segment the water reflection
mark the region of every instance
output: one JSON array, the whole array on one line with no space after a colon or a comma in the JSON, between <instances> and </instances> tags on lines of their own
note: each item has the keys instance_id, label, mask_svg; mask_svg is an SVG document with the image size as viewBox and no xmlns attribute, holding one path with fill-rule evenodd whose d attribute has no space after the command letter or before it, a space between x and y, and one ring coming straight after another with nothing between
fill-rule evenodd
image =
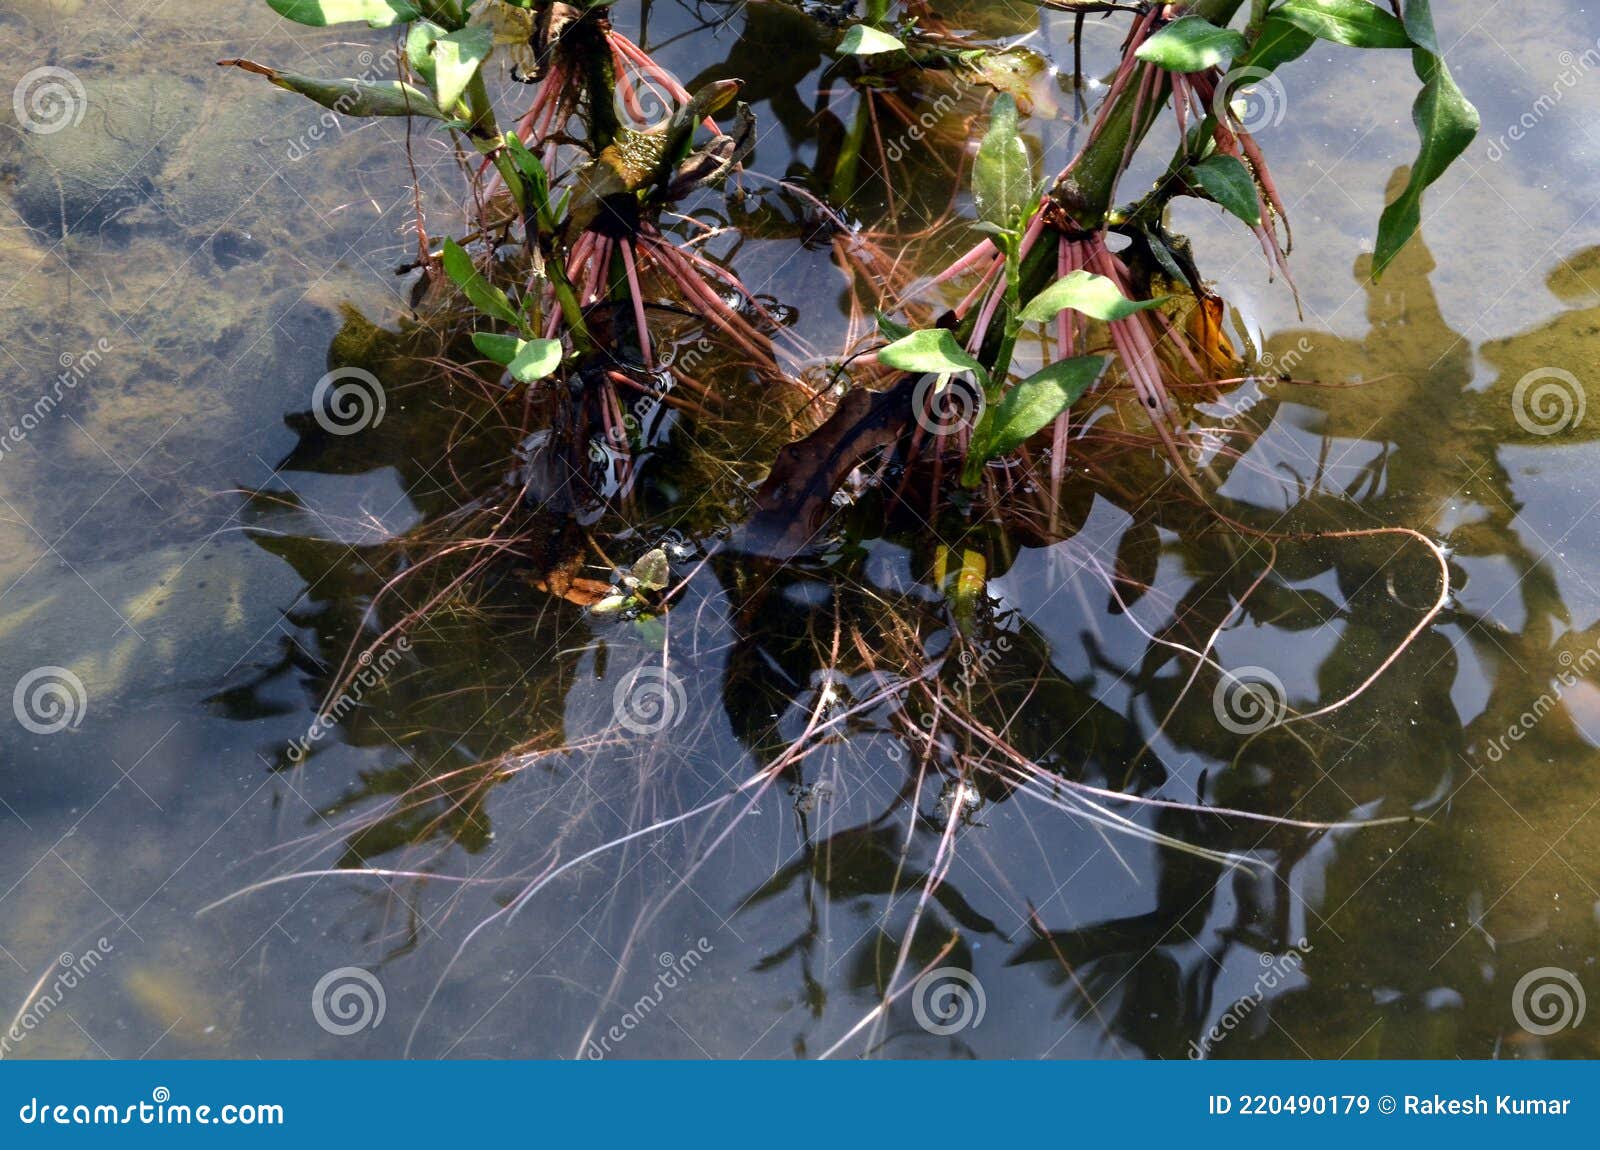
<instances>
[{"instance_id":1,"label":"water reflection","mask_svg":"<svg viewBox=\"0 0 1600 1150\"><path fill-rule=\"evenodd\" d=\"M610 1055L820 1055L924 967L975 973L988 1005L981 1026L933 1034L902 995L839 1051L914 1056L1594 1055L1586 1029L1535 1038L1513 1018L1513 991L1527 972L1554 965L1592 982L1596 934L1591 784L1600 697L1586 676L1600 608L1588 574L1593 452L1586 420L1543 436L1517 422L1513 394L1528 372L1592 360L1597 250L1574 255L1549 280L1565 310L1509 339L1451 329L1434 293L1427 242L1412 246L1379 287L1351 268L1368 324L1357 341L1315 324L1275 330L1265 350L1310 387L1255 382L1207 407L1216 422L1240 415L1210 473L1214 508L1253 528L1286 532L1406 523L1448 541L1456 592L1447 611L1360 700L1324 719L1251 737L1218 722L1220 676L1170 647L1213 648L1223 667L1267 669L1301 712L1359 685L1423 612L1435 582L1425 554L1392 538L1266 544L1223 529L1141 457L1107 458L1056 507L1021 506L1003 523L923 522L925 503L866 494L817 554L766 566L732 548L761 464L745 460L754 409L735 409L675 434L648 473L626 526L508 503L524 417L457 379L444 388L425 358L447 352L422 324L392 331L326 305L360 289L305 294L301 249L252 227L271 254L227 242L156 302L235 291L208 340L194 313L162 315L77 418L117 462L135 458L165 425L107 436L158 409L201 421L195 393L233 376L266 381L196 439L222 442L249 426L262 466L183 440L141 492L124 481L90 518L100 537L70 527L117 470L63 425L24 481L0 474L6 499L88 576L20 574L45 548L30 542L12 588L17 671L47 658L77 667L91 684L93 722L74 746L8 744L2 791L30 848L5 882L3 944L32 965L111 913L120 952L74 1013L115 1054L137 1054L180 1017L167 1050L256 1054L580 1055L635 1008L686 952L704 955ZM36 378L53 351L130 318L158 290L191 218L124 215L64 247L30 226L2 233L57 279L18 278L3 338ZM775 71L771 44L796 42L793 11L756 5L713 75L744 75L788 146L769 140L763 171L827 183L857 105L803 52ZM663 619L598 619L550 591L552 571L603 580L669 536L687 544L672 570L689 581ZM373 966L387 991L391 1024L352 1043L317 1031L304 1001L322 972L354 961ZM391 387L388 417L359 436L333 436L304 407L313 378L347 363L368 366ZM1073 784L1310 821L1416 820L1327 833L1096 798ZM617 691L658 666L677 678L663 729L618 730ZM791 220L750 198L738 219L771 228L733 253L757 284L792 252ZM825 248L765 288L815 323L837 295ZM165 648L87 628L103 597L153 636L129 603L174 602ZM134 565L155 523L173 546L217 535L227 574L204 579L177 554ZM516 549L439 553L504 512L526 528ZM93 812L106 759L131 769L148 798L107 770L115 826ZM344 869L266 887L193 921L195 907L264 879ZM663 53L672 66L711 58L702 33ZM957 718L1001 735L1037 774L992 750ZM1254 864L1231 866L1151 843L1152 834ZM361 257L383 269L398 213ZM360 695L323 730L313 720L360 681ZM229 279L265 258L271 292ZM197 619L228 621L227 642L194 639ZM347 659L368 645L379 674L367 684ZM42 315L62 326L46 340L18 332ZM964 595L961 570L982 564L983 594ZM216 513L212 491L243 486L250 493ZM821 722L830 725L792 762L787 748ZM7 994L20 1000L32 978L7 968ZM314 193L323 208L355 196L336 186ZM92 1052L71 1034L40 1052ZM366 314L393 315L386 287Z\"/></svg>"},{"instance_id":2,"label":"water reflection","mask_svg":"<svg viewBox=\"0 0 1600 1150\"><path fill-rule=\"evenodd\" d=\"M1554 797L1530 803L1539 758L1586 762L1570 696L1512 757L1483 748L1544 690L1528 666L1557 667L1557 649L1578 649L1545 557L1522 537L1512 473L1495 463L1521 340L1490 352L1510 368L1475 391L1469 347L1446 328L1429 287L1430 253L1419 243L1368 296L1372 334L1358 344L1315 330L1278 333L1268 351L1301 350L1297 377L1346 382L1383 377L1358 390L1277 384L1212 471L1216 510L1264 530L1301 531L1409 521L1445 534L1459 591L1449 609L1357 703L1308 725L1247 738L1217 720L1222 677L1174 651L1214 645L1223 666L1271 669L1294 709L1309 710L1358 686L1421 614L1435 583L1426 553L1391 538L1268 544L1215 529L1213 515L1176 491L1151 499L1138 459L1069 497L1052 535L1026 514L1008 528L971 528L952 515L933 531L902 505L878 539L861 535L885 508L865 507L817 557L766 566L707 533L676 564L688 587L663 620L604 623L529 589L517 555L428 617L400 673L340 729L339 740L390 752L326 808L303 844L338 865L440 872L468 882L404 885L421 918L467 924L490 920L440 982L440 995L471 994L513 922L586 936L540 955L564 989L540 1005L544 1050L581 1049L665 940L709 930L719 950L697 979L765 1005L771 1052L825 1050L892 977L934 961L976 972L1002 1025L936 1041L895 1012L864 1039L878 1053L1190 1055L1504 1052L1511 985L1543 947L1575 945L1594 925L1584 906L1566 943L1553 916L1515 925L1531 891L1489 899L1516 842L1569 831L1534 818L1543 806L1582 814ZM316 608L292 619L311 644L220 699L267 699L282 676L303 676L308 698L322 698L349 646L415 604L393 604L375 621L366 603L405 560L392 542L360 555L315 539L259 538L319 589ZM1040 785L1048 777L1164 799L1327 823L1409 815L1402 825L1322 833L1167 807L1115 809L1145 831L1259 864L1233 868L1165 849ZM619 736L611 704L634 671L661 664L666 646L680 710L660 732ZM935 682L1042 771L1032 778L1007 769L967 731L938 731L943 763L928 758L927 684ZM315 436L292 456L286 472L349 472L351 443ZM736 789L784 755L819 717L844 719L760 793ZM500 918L562 864L645 825L660 829L596 856ZM956 557L980 555L990 582L976 602L954 597ZM721 1011L694 1041L723 1055L751 1037ZM1508 624L1508 584L1483 593L1477 565L1492 558L1512 574L1521 604ZM420 1022L415 1051L461 1041L452 1021L431 1015ZM659 516L633 525L621 545L641 550L674 522L670 498ZM951 763L973 771L975 811L951 808ZM416 409L389 434L413 438L431 423ZM1056 1017L1034 1017L1040 986L1056 988ZM620 1054L678 1049L660 1035ZM1581 312L1552 330L1583 330ZM616 971L607 985L576 972Z\"/></svg>"}]
</instances>

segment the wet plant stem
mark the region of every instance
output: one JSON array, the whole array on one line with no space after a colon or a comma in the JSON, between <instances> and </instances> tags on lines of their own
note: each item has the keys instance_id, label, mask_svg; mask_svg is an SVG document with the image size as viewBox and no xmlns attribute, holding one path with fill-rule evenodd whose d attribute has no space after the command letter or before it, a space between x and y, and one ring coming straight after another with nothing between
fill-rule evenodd
<instances>
[{"instance_id":1,"label":"wet plant stem","mask_svg":"<svg viewBox=\"0 0 1600 1150\"><path fill-rule=\"evenodd\" d=\"M1251 14L1246 33L1247 38L1253 42L1263 28L1268 12L1269 0L1251 0Z\"/></svg>"},{"instance_id":2,"label":"wet plant stem","mask_svg":"<svg viewBox=\"0 0 1600 1150\"><path fill-rule=\"evenodd\" d=\"M425 16L430 20L449 30L455 30L465 25L468 17L466 5L456 0L425 0L421 7Z\"/></svg>"},{"instance_id":3,"label":"wet plant stem","mask_svg":"<svg viewBox=\"0 0 1600 1150\"><path fill-rule=\"evenodd\" d=\"M505 152L482 69L478 69L468 85L465 93L470 119L466 131L478 151L493 163L501 178L519 201L523 199L521 193L522 181L510 156Z\"/></svg>"},{"instance_id":4,"label":"wet plant stem","mask_svg":"<svg viewBox=\"0 0 1600 1150\"><path fill-rule=\"evenodd\" d=\"M491 160L506 186L525 214L525 226L530 236L537 235L540 248L549 248L542 222L530 214L524 182L512 158L503 145L483 71L479 69L468 85L465 93L470 119L466 132L479 152ZM553 258L547 249L544 266L576 348L580 353L592 350L592 339L586 325L581 304L559 258Z\"/></svg>"},{"instance_id":5,"label":"wet plant stem","mask_svg":"<svg viewBox=\"0 0 1600 1150\"><path fill-rule=\"evenodd\" d=\"M1130 84L1113 97L1099 133L1084 148L1050 193L1068 212L1081 228L1095 228L1102 224L1110 210L1124 156L1131 153L1157 118L1151 109L1142 107L1148 100L1141 99L1142 84ZM1226 25L1246 0L1195 0L1186 13L1200 16L1217 25Z\"/></svg>"},{"instance_id":6,"label":"wet plant stem","mask_svg":"<svg viewBox=\"0 0 1600 1150\"><path fill-rule=\"evenodd\" d=\"M582 306L559 258L545 260L545 267L551 281L557 303L560 308L576 349L582 354L593 350L593 341L586 324Z\"/></svg>"},{"instance_id":7,"label":"wet plant stem","mask_svg":"<svg viewBox=\"0 0 1600 1150\"><path fill-rule=\"evenodd\" d=\"M1004 247L1005 266L1004 299L1005 305L1002 336L991 373L996 389L1003 388L1022 323L1020 316L1022 307L1021 294L1022 271L1021 264L1022 237L1019 233L1005 238ZM990 395L990 401L998 399L999 395Z\"/></svg>"}]
</instances>

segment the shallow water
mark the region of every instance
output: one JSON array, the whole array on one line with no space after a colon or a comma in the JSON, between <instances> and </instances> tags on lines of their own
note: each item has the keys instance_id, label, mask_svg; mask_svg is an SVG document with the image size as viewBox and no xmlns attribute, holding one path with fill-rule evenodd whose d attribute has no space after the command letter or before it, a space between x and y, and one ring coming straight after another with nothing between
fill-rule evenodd
<instances>
[{"instance_id":1,"label":"shallow water","mask_svg":"<svg viewBox=\"0 0 1600 1150\"><path fill-rule=\"evenodd\" d=\"M1501 10L1441 2L1435 15L1459 81L1483 113L1484 134L1428 197L1423 234L1375 287L1363 260L1395 169L1415 153L1406 62L1322 47L1284 72L1286 119L1259 135L1291 208L1303 319L1284 284L1267 284L1252 238L1195 203L1174 220L1249 332L1297 377L1363 387L1246 387L1206 409L1262 429L1242 460L1212 476L1229 513L1263 528L1411 526L1448 544L1456 593L1442 617L1359 699L1319 723L1250 740L1219 724L1206 677L1163 724L1193 664L1170 658L1149 634L1203 643L1268 561L1154 492L1150 465L1128 460L1101 494L1080 493L1064 540L907 522L863 536L871 501L819 562L765 572L709 545L733 526L769 452L734 420L675 432L644 495L648 525L607 547L631 562L672 526L689 586L661 629L595 619L506 575L442 599L329 732L311 727L334 667L375 622L368 609L401 533L449 520L465 490L502 467L515 440L491 431L443 464L453 428L482 407L401 356L406 282L391 271L416 252L402 127L386 122L319 135L314 108L209 61L239 55L334 73L383 48L381 33L296 30L259 4L164 3L129 24L105 5L23 0L0 13L12 68L69 67L89 90L87 129L132 168L91 188L39 187L38 137L0 132L0 400L16 422L73 362L81 373L26 437L0 445L0 687L63 666L84 685L78 722L52 734L0 723L0 1001L7 1016L46 991L60 1002L7 1053L28 1057L785 1056L825 1052L876 1006L912 915L921 914L907 969L958 967L982 987L983 1021L944 1035L920 1024L907 994L840 1052L919 1057L1597 1056L1593 1027L1526 1027L1531 977L1599 988L1597 556L1600 456L1585 419L1539 435L1516 419L1514 385L1541 368L1592 376L1600 337L1600 258L1592 18L1573 0ZM938 650L935 537L985 555L990 600L969 623L1019 749L1067 778L1317 822L1413 816L1407 824L1313 833L1168 810L1121 808L1141 826L1265 864L1228 870L996 787L958 835L948 877L919 913L920 880L938 863L938 786L906 801L916 770L877 708L758 801L668 822L728 795L807 725L876 690L850 637L888 661L902 621ZM1224 666L1267 670L1304 712L1361 683L1414 624L1436 585L1423 550L1389 539L1288 544L1214 650ZM700 28L679 8L650 7L641 40L683 77L742 76L763 129L754 172L805 173L854 106L839 80L830 116L814 117L823 58L805 50L807 21L779 5L755 4ZM795 327L823 347L843 328L829 255L776 235L748 237L731 258L749 285L796 310ZM389 392L383 421L354 436L328 435L308 413L317 379L348 362L370 366ZM618 739L613 702L634 671L667 660L683 692L670 730ZM341 1036L313 1006L323 976L356 965L381 986L383 1022ZM423 140L415 151L432 229L452 218L462 181L447 150ZM1058 89L1029 127L1049 165L1067 152L1071 98ZM668 824L578 865L476 933L538 874L642 826ZM905 214L943 210L932 150L909 158ZM1505 134L1565 73L1577 77L1517 141ZM1047 16L1033 45L1065 59L1071 18ZM51 965L100 951L94 969L56 996ZM1148 585L1127 607L1112 601L1109 570ZM1028 31L973 3L973 23L998 36ZM1152 143L1127 188L1158 172L1164 149ZM301 874L207 910L253 883ZM387 874L325 874L361 860Z\"/></svg>"}]
</instances>

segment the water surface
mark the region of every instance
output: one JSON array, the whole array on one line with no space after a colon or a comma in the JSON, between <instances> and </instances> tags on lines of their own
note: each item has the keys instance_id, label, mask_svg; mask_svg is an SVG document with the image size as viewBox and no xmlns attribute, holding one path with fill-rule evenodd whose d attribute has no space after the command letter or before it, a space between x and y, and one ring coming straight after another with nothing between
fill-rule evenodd
<instances>
[{"instance_id":1,"label":"water surface","mask_svg":"<svg viewBox=\"0 0 1600 1150\"><path fill-rule=\"evenodd\" d=\"M640 531L607 545L630 562L671 529L691 584L664 624L684 711L662 737L615 738L618 684L661 659L661 630L596 620L503 572L442 598L334 728L299 746L349 645L418 602L368 610L405 533L449 523L467 492L506 466L516 437L493 423L451 456L474 400L413 358L434 348L407 327L413 201L402 126L383 122L323 132L313 108L209 62L244 55L314 72L360 69L382 34L295 29L258 4L162 3L141 14L67 0L19 0L0 14L12 82L36 65L70 68L89 92L85 123L42 142L8 120L0 139L0 401L14 422L78 364L46 418L0 457L0 689L45 666L70 668L87 692L81 723L50 735L0 723L0 1000L8 1017L64 956L106 955L13 1052L28 1057L558 1057L784 1057L825 1052L876 1006L912 915L922 915L908 962L969 970L984 991L984 1020L946 1036L919 1025L906 996L841 1052L914 1057L1574 1057L1600 1054L1589 1026L1535 1035L1514 1014L1520 980L1547 967L1596 988L1600 619L1594 524L1600 463L1587 418L1545 435L1517 421L1514 385L1539 369L1592 376L1600 321L1600 222L1593 185L1595 83L1580 4L1436 5L1443 43L1485 126L1479 142L1429 195L1422 234L1376 287L1365 261L1386 190L1415 150L1405 63L1322 46L1284 71L1285 120L1260 134L1291 208L1303 317L1283 284L1267 284L1251 237L1195 203L1174 218L1260 348L1331 388L1247 385L1206 410L1261 430L1242 458L1211 476L1230 513L1264 529L1412 526L1449 546L1456 592L1444 614L1369 691L1311 729L1248 740L1218 725L1209 677L1163 722L1190 671L1148 636L1203 640L1268 564L1265 553L1154 493L1150 463L1126 459L1101 491L1083 488L1064 539L853 515L821 562L756 573L716 549L771 454L736 418L676 431L643 495ZM916 769L880 710L865 714L741 817L671 819L730 793L821 713L874 690L850 635L890 662L904 622L938 649L937 538L986 556L989 599L969 622L1020 749L1067 778L1319 822L1414 815L1410 824L1316 834L1168 811L1132 811L1142 827L1264 863L1234 870L1095 825L1029 795L988 788L935 897L916 909L944 825L935 786L907 800ZM1357 685L1413 625L1436 586L1424 552L1389 539L1290 545L1216 642L1224 666L1268 669L1306 711ZM807 179L855 101L788 7L763 2L736 9L620 6L616 21L684 77L742 76L763 130L752 171ZM827 257L775 229L716 250L822 345L842 331L843 287ZM317 379L348 363L367 364L387 385L385 420L356 436L330 436L309 414ZM313 994L327 972L356 965L382 985L383 1023L344 1037L319 1024ZM449 149L425 137L413 149L431 228L448 230L463 185ZM1048 163L1068 154L1072 102L1059 75L1028 129ZM933 152L909 157L901 224L945 210ZM475 934L540 873L648 824L668 824L592 858ZM88 187L58 181L59 148L73 141L107 160ZM1032 45L1070 60L1070 17L1044 16ZM1037 26L973 3L970 22L997 37ZM1565 73L1578 77L1517 141L1505 135ZM311 875L195 912L256 882L363 865L396 873ZM869 191L845 212L878 220L887 205ZM1106 60L1116 37L1091 25L1091 59ZM1153 146L1127 186L1160 170Z\"/></svg>"}]
</instances>

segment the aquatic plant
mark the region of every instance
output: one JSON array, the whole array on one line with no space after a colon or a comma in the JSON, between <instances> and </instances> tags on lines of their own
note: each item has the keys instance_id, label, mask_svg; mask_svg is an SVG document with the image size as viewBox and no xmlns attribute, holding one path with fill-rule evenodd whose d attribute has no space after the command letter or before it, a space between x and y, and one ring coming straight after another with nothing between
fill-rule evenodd
<instances>
[{"instance_id":1,"label":"aquatic plant","mask_svg":"<svg viewBox=\"0 0 1600 1150\"><path fill-rule=\"evenodd\" d=\"M1234 0L1188 4L1052 4L1083 15L1096 11L1127 11L1134 16L1121 59L1082 148L1044 193L1037 189L1009 97L1000 96L974 164L972 196L985 238L933 278L932 284L973 276L977 284L953 311L968 354L986 360L982 412L968 441L964 483L975 484L983 462L1017 448L1035 431L1054 421L1052 482L1061 484L1070 425L1065 412L1083 393L1088 360L1068 358L1085 343L1087 318L1105 323L1120 370L1179 472L1187 471L1181 416L1170 392L1232 365L1233 352L1221 330L1221 306L1163 225L1168 202L1180 194L1211 200L1253 230L1271 272L1280 272L1292 283L1286 256L1291 236L1286 208L1262 153L1232 103L1241 81L1261 81L1322 38L1363 49L1409 48L1422 86L1414 112L1422 150L1406 186L1379 221L1373 272L1378 277L1418 228L1422 193L1466 147L1477 130L1478 115L1456 85L1439 53L1426 1L1392 12L1362 0L1257 0L1244 33L1224 26L1240 4ZM1179 147L1157 185L1130 207L1113 209L1117 185L1140 142L1169 101L1176 123ZM1165 298L1129 300L1130 267L1106 245L1113 231L1132 241L1129 255L1144 262L1138 278L1164 277L1193 296L1194 340L1159 310ZM1074 387L1039 372L1011 388L1003 383L1022 323L1054 320L1058 370L1073 377ZM996 438L996 420L1027 416ZM1175 372L1158 352L1169 346L1180 360ZM964 369L948 358L930 366L946 373ZM895 357L903 344L884 349Z\"/></svg>"},{"instance_id":2,"label":"aquatic plant","mask_svg":"<svg viewBox=\"0 0 1600 1150\"><path fill-rule=\"evenodd\" d=\"M1067 409L1087 391L1092 360L1071 354L1088 339L1087 319L1104 322L1118 369L1180 472L1189 454L1172 392L1234 362L1217 301L1162 223L1167 203L1179 194L1212 200L1255 232L1271 272L1289 277L1287 211L1265 160L1232 103L1241 80L1262 81L1321 38L1364 49L1408 49L1423 85L1414 113L1422 148L1408 183L1380 220L1374 265L1378 276L1419 225L1421 196L1472 138L1477 119L1440 57L1426 0L1391 11L1363 0L1254 0L1243 32L1226 27L1240 0L1113 5L1064 2L1051 5L1077 14L1132 14L1121 58L1081 149L1046 190L1036 184L1010 93L999 94L973 166L972 199L986 237L923 286L974 276L977 284L953 310L961 342L985 366L982 394L965 401L986 408L959 436L963 484L976 486L986 461L1010 454L1052 423L1052 483L1059 488L1071 435ZM230 61L346 115L423 117L466 135L495 175L475 193L485 254L494 253L492 202L506 195L521 221L530 277L517 305L463 261L459 247L423 251L429 271L442 264L484 314L546 341L566 336L580 360L598 352L608 359L593 388L600 461L628 453L618 387L645 390L654 366L642 267L654 267L739 350L781 379L785 375L765 331L782 325L730 272L661 232L659 214L688 191L726 179L753 143L753 117L739 104L733 133L720 132L710 117L735 101L738 82L721 81L693 94L610 25L607 4L420 2L393 0L270 0L277 12L311 26L355 21L406 28L397 80L322 80L239 60ZM997 84L981 49L970 49L913 5L898 25L880 1L838 38L840 59L870 59L883 74L972 68L978 83ZM1169 104L1178 129L1179 147L1158 185L1128 208L1112 209L1119 180L1144 136ZM535 99L512 133L499 133L483 70L498 44L512 47L517 77L536 85ZM475 343L519 384L534 384L560 367L552 348L486 332ZM1006 377L1022 326L1053 321L1057 359L1012 388ZM1191 295L1199 340L1174 325L1160 299L1129 300L1127 290L1155 274ZM573 116L584 121L587 159L571 167L567 189L555 198L548 172ZM912 344L885 347L881 365L948 377L960 358L908 358ZM863 120L835 166L831 191L849 197ZM603 300L616 318L596 340L588 314ZM1126 258L1106 246L1112 231L1136 241ZM941 383L915 402L953 402ZM907 306L878 292L870 310ZM705 392L702 382L671 368L675 381ZM713 134L708 144L691 146L701 124ZM791 368L813 356L799 344ZM1177 355L1179 372L1168 366L1162 349Z\"/></svg>"},{"instance_id":3,"label":"aquatic plant","mask_svg":"<svg viewBox=\"0 0 1600 1150\"><path fill-rule=\"evenodd\" d=\"M881 969L881 1002L828 1051L867 1035L930 963L915 953L920 924L940 894L962 832L985 801L1017 794L1096 826L1229 867L1259 867L1250 845L1154 829L1128 812L1320 832L1355 825L1154 797L1135 786L1159 737L1198 682L1230 682L1213 650L1223 629L1272 583L1280 546L1390 538L1424 548L1430 561L1419 611L1400 644L1331 703L1296 711L1287 704L1252 731L1238 755L1258 739L1282 739L1316 758L1303 727L1358 699L1442 611L1451 574L1441 549L1409 528L1264 530L1210 505L1209 469L1186 402L1253 376L1228 334L1226 309L1168 226L1170 202L1181 195L1215 203L1258 241L1270 276L1284 275L1292 242L1283 196L1233 102L1241 79L1263 80L1321 38L1360 48L1408 51L1420 82L1420 156L1401 192L1382 215L1373 274L1381 275L1417 229L1423 192L1463 150L1477 123L1439 54L1426 0L1391 9L1364 0L1254 0L1243 31L1231 27L1242 0L1194 0L1191 4L1050 2L1079 22L1091 15L1130 20L1120 57L1080 146L1052 182L1041 181L1024 138L1018 92L920 5L872 4L863 20L827 31L839 70L860 101L810 187L783 180L771 191L800 205L795 236L829 249L849 295L849 325L838 348L821 353L705 248L712 237L754 224L741 168L755 137L737 80L708 80L691 91L610 26L606 5L268 1L303 24L361 20L406 29L395 81L325 81L230 61L347 115L423 117L461 135L478 154L462 240L426 241L415 269L442 294L448 282L471 310L441 306L440 326L465 323L472 347L498 369L527 441L585 479L582 505L530 522L531 465L388 567L327 695L337 697L360 658L428 617L504 558L536 563L528 581L652 652L639 668L670 684L672 613L705 611L719 580L736 656L747 671L779 593L814 576L793 560L814 551L841 507L873 499L865 512L891 523L917 493L932 594L887 595L840 562L826 605L784 639L818 681L795 675L773 690L772 723L746 734L755 766L715 795L577 849L551 849L515 876L516 893L474 927L456 954L543 891L603 855L668 831L697 834L693 864L639 912L649 921L782 780L833 754L850 730L880 730L903 747L906 777L894 806L910 804L903 838L888 854L896 892L913 836L932 828L937 839L909 918ZM995 619L983 592L1004 557L974 538L988 522L1053 544L1071 538L1069 466L1082 464L1107 496L1142 512L1149 492L1174 479L1166 515L1247 547L1250 561L1208 613L1176 614L1167 628L1145 634L1161 657L1186 661L1153 731L1131 741L1122 777L1081 778L1011 727L1033 689L1072 691L1044 659L1016 670L1020 699L989 658L1011 621ZM742 533L671 556L655 535L680 527L628 508L641 443L624 410L625 393L676 400L693 421L726 399L698 364L661 354L666 320L690 315L721 344L720 353L795 399L757 435L769 460ZM892 82L931 69L979 88L988 109L968 180L949 164L952 208L918 237L955 232L964 238L953 257L926 268L897 227L901 200L883 179L888 221L856 221L871 142L886 157L880 112L917 122ZM652 722L569 742L558 729L402 788L382 813L336 823L336 832L361 845L392 820L423 840L475 809L486 789L559 756L604 754ZM1179 141L1162 177L1134 202L1118 207L1119 184L1156 121L1170 113ZM534 98L511 132L500 132L484 84L484 65L499 45ZM679 201L695 190L738 181L724 226L685 213ZM1125 611L1149 580L1081 558ZM341 872L382 879L439 877L430 867L372 867L358 844ZM1111 474L1097 445L1131 458L1131 476ZM642 779L669 755L647 747ZM504 878L443 876L463 888ZM537 400L547 424L531 428L525 412Z\"/></svg>"}]
</instances>

